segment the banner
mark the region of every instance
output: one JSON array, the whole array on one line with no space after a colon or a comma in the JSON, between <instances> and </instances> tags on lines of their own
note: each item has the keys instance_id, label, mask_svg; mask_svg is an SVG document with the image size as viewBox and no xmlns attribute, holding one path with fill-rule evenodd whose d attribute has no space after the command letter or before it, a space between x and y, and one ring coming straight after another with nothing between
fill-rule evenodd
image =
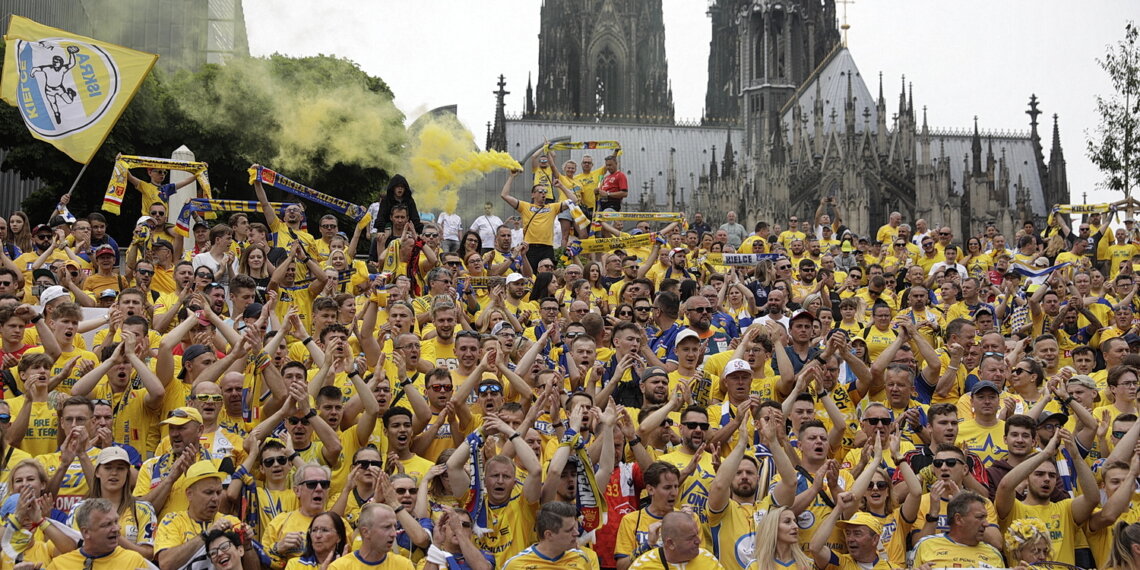
<instances>
[{"instance_id":1,"label":"banner","mask_svg":"<svg viewBox=\"0 0 1140 570\"><path fill-rule=\"evenodd\" d=\"M781 257L786 257L782 254L737 254L715 253L710 253L700 258L699 262L714 265L718 265L740 267L750 267L755 266L760 260L770 260L774 261Z\"/></svg>"},{"instance_id":2,"label":"banner","mask_svg":"<svg viewBox=\"0 0 1140 570\"><path fill-rule=\"evenodd\" d=\"M1106 213L1115 211L1115 205L1107 203L1099 203L1095 204L1060 204L1054 205L1047 218L1047 226L1052 226L1056 214L1085 214Z\"/></svg>"},{"instance_id":3,"label":"banner","mask_svg":"<svg viewBox=\"0 0 1140 570\"><path fill-rule=\"evenodd\" d=\"M268 168L260 166L249 169L250 184L259 179L263 185L268 185L294 195L327 207L352 219L354 223L360 222L367 212L366 208L339 198L322 193L294 181Z\"/></svg>"},{"instance_id":4,"label":"banner","mask_svg":"<svg viewBox=\"0 0 1140 570\"><path fill-rule=\"evenodd\" d=\"M589 238L581 240L581 253L596 253L611 252L617 249L621 249L633 247L645 247L652 246L657 237L658 233L651 233L647 234L631 235L626 236L603 238Z\"/></svg>"},{"instance_id":5,"label":"banner","mask_svg":"<svg viewBox=\"0 0 1140 570\"><path fill-rule=\"evenodd\" d=\"M150 71L158 56L89 38L40 24L29 19L12 15L8 29L3 71L0 77L0 98L17 108L31 136L51 144L77 162L87 164L104 141Z\"/></svg>"},{"instance_id":6,"label":"banner","mask_svg":"<svg viewBox=\"0 0 1140 570\"><path fill-rule=\"evenodd\" d=\"M208 197L212 195L205 163L181 161L161 158L123 155L115 162L113 174L105 193L102 209L115 214L119 214L129 178L129 170L135 168L148 168L184 171L193 175L198 185L198 192L200 197ZM159 196L164 200L169 200L169 196Z\"/></svg>"}]
</instances>

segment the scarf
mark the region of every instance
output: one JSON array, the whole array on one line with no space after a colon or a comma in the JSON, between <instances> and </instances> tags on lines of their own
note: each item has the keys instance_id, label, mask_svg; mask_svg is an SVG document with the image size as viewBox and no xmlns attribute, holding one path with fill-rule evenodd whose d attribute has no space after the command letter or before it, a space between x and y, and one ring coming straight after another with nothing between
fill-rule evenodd
<instances>
[{"instance_id":1,"label":"scarf","mask_svg":"<svg viewBox=\"0 0 1140 570\"><path fill-rule=\"evenodd\" d=\"M580 241L581 253L597 253L610 252L617 249L623 249L631 247L647 247L652 245L657 237L657 233L651 233L647 234L643 234L603 238L588 238Z\"/></svg>"},{"instance_id":2,"label":"scarf","mask_svg":"<svg viewBox=\"0 0 1140 570\"><path fill-rule=\"evenodd\" d=\"M591 141L573 142L568 141L562 142L550 143L544 146L543 154L547 154L552 151L569 150L584 150L607 149L614 150L614 155L619 157L622 153L622 149L619 142L615 141Z\"/></svg>"},{"instance_id":3,"label":"scarf","mask_svg":"<svg viewBox=\"0 0 1140 570\"><path fill-rule=\"evenodd\" d=\"M719 265L739 267L750 267L755 266L761 260L775 260L784 256L781 254L743 254L721 253L709 253L699 259L699 263L705 263L713 265Z\"/></svg>"},{"instance_id":4,"label":"scarf","mask_svg":"<svg viewBox=\"0 0 1140 570\"><path fill-rule=\"evenodd\" d=\"M339 198L325 194L291 180L276 172L267 168L259 166L249 169L250 184L259 179L264 185L268 185L299 197L324 206L351 219L355 223L361 222L367 212L366 208Z\"/></svg>"},{"instance_id":5,"label":"scarf","mask_svg":"<svg viewBox=\"0 0 1140 570\"><path fill-rule=\"evenodd\" d=\"M607 221L640 221L663 222L685 222L685 217L684 213L676 212L628 212L619 211L615 212L596 212L594 217L598 220Z\"/></svg>"},{"instance_id":6,"label":"scarf","mask_svg":"<svg viewBox=\"0 0 1140 570\"><path fill-rule=\"evenodd\" d=\"M573 454L572 458L576 464L576 504L583 519L583 532L586 536L585 543L593 543L595 539L593 532L606 525L608 509L602 487L598 485L593 468L586 449L586 439L580 434L574 434L560 445L571 447Z\"/></svg>"},{"instance_id":7,"label":"scarf","mask_svg":"<svg viewBox=\"0 0 1140 570\"><path fill-rule=\"evenodd\" d=\"M202 162L190 162L151 157L131 156L120 156L115 162L113 175L105 194L103 204L103 209L114 214L120 214L122 200L125 194L130 168L150 168L174 170L189 172L195 176L198 186L199 195L203 197L211 197L211 189L207 173L207 165Z\"/></svg>"},{"instance_id":8,"label":"scarf","mask_svg":"<svg viewBox=\"0 0 1140 570\"><path fill-rule=\"evenodd\" d=\"M488 513L486 492L483 480L484 461L482 455L482 449L485 442L477 430L467 436L466 440L470 448L469 464L471 468L471 477L469 499L464 508L472 515L474 531L478 537L491 532L488 522Z\"/></svg>"},{"instance_id":9,"label":"scarf","mask_svg":"<svg viewBox=\"0 0 1140 570\"><path fill-rule=\"evenodd\" d=\"M191 198L183 206L176 219L176 229L182 236L188 236L191 228L192 218L196 215L200 216L218 212L231 212L258 213L262 212L260 202L226 199ZM270 203L279 216L283 215L285 208L291 205L286 203Z\"/></svg>"},{"instance_id":10,"label":"scarf","mask_svg":"<svg viewBox=\"0 0 1140 570\"><path fill-rule=\"evenodd\" d=\"M1095 204L1058 204L1053 206L1048 216L1047 222L1047 226L1053 226L1055 214L1083 214L1106 213L1115 211L1115 207L1111 204L1105 203L1099 203Z\"/></svg>"}]
</instances>

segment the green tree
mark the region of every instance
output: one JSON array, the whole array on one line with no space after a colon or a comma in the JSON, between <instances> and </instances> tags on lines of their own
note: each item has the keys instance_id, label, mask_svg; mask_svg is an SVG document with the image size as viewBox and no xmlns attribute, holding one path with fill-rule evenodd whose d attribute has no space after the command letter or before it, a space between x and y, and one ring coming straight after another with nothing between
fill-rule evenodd
<instances>
[{"instance_id":1,"label":"green tree","mask_svg":"<svg viewBox=\"0 0 1140 570\"><path fill-rule=\"evenodd\" d=\"M1110 189L1123 192L1128 198L1140 179L1140 147L1137 143L1138 125L1140 121L1140 47L1136 44L1140 32L1133 21L1125 25L1125 36L1115 46L1109 46L1104 58L1096 61L1108 73L1114 90L1109 96L1096 96L1096 108L1101 120L1094 134L1090 136L1087 145L1088 156L1106 176L1105 184Z\"/></svg>"},{"instance_id":2,"label":"green tree","mask_svg":"<svg viewBox=\"0 0 1140 570\"><path fill-rule=\"evenodd\" d=\"M349 60L327 56L292 58L276 55L266 58L233 59L225 66L208 65L198 70L169 76L154 71L146 80L93 159L72 196L71 209L77 216L100 210L116 154L167 156L182 144L194 151L197 159L207 162L215 197L253 200L247 170L251 163L263 163L310 187L366 206L386 184L390 172L402 163L406 137L402 115L392 103L393 95L383 80L368 75ZM81 167L51 145L30 137L15 107L0 104L0 147L9 152L1 168L28 178L39 178L45 186L24 200L23 207L36 223L47 220L40 212L49 212L74 180ZM128 191L119 217L108 215L114 237L126 237L141 208L139 192ZM327 212L314 204L306 204L311 220ZM280 192L272 199L290 199Z\"/></svg>"}]
</instances>

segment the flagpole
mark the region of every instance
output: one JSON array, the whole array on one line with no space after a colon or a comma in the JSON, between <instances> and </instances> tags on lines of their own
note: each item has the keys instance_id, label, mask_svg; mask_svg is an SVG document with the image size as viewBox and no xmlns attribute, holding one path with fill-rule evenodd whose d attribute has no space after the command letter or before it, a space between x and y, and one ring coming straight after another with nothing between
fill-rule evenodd
<instances>
[{"instance_id":1,"label":"flagpole","mask_svg":"<svg viewBox=\"0 0 1140 570\"><path fill-rule=\"evenodd\" d=\"M80 180L89 164L90 163L85 163L78 174L73 183L69 189L66 193L67 195L71 195L72 192L76 187L79 181Z\"/></svg>"}]
</instances>

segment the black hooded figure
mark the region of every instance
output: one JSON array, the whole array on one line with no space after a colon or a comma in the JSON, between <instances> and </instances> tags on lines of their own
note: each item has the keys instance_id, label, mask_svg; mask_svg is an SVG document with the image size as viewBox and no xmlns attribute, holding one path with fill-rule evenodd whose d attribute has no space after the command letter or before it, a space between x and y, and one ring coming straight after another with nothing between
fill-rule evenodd
<instances>
[{"instance_id":1,"label":"black hooded figure","mask_svg":"<svg viewBox=\"0 0 1140 570\"><path fill-rule=\"evenodd\" d=\"M377 232L391 231L391 212L394 206L401 205L407 208L409 219L418 234L423 231L423 225L409 185L405 177L396 173L390 180L384 197L379 202L377 217L374 226Z\"/></svg>"}]
</instances>

